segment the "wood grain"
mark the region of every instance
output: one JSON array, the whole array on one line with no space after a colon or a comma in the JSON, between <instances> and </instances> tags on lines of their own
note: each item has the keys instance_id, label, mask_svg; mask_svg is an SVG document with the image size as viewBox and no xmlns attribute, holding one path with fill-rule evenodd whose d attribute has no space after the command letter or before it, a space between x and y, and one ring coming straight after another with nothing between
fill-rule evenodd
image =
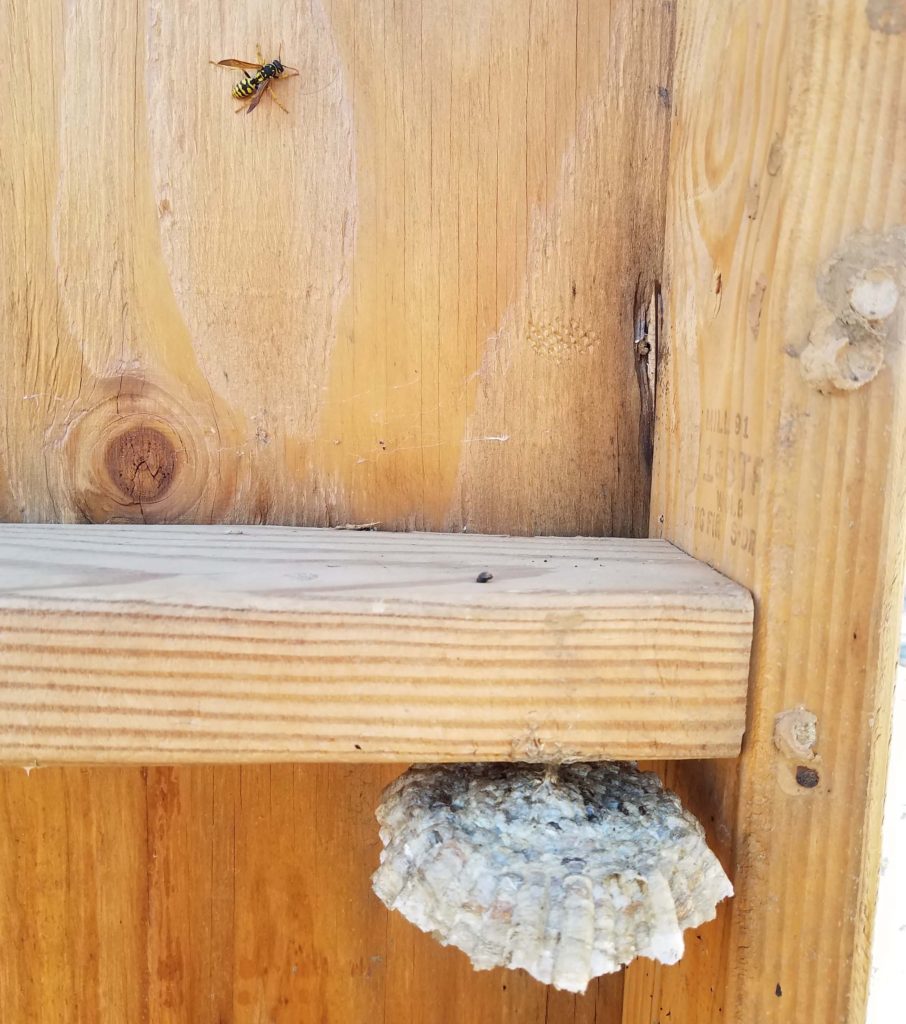
<instances>
[{"instance_id":1,"label":"wood grain","mask_svg":"<svg viewBox=\"0 0 906 1024\"><path fill-rule=\"evenodd\" d=\"M109 762L396 761L733 756L738 752L743 730L752 622L751 598L745 590L663 541L373 533L269 527L133 527L0 525L0 758L13 763ZM491 581L478 583L478 573L491 571Z\"/></svg>"},{"instance_id":2,"label":"wood grain","mask_svg":"<svg viewBox=\"0 0 906 1024\"><path fill-rule=\"evenodd\" d=\"M149 978L145 950L149 892L146 881L150 867L145 835L146 789L141 771L71 769L30 775L20 770L4 772L0 801L0 944L6 952L0 959L0 1004L4 1020L36 1022L69 1021L140 1021L147 1018L143 1011Z\"/></svg>"},{"instance_id":3,"label":"wood grain","mask_svg":"<svg viewBox=\"0 0 906 1024\"><path fill-rule=\"evenodd\" d=\"M58 0L35 11L6 2L2 26L16 60L1 71L10 104L0 125L5 223L2 238L2 400L11 446L4 456L0 512L5 519L56 522L259 522L321 526L378 519L386 529L467 529L484 532L646 535L652 424L647 379L639 383L636 323L652 299L661 259L668 111L660 92L669 78L673 5L550 1L532 4L381 2L290 5L264 0L181 6L146 0L123 8L92 0L72 8ZM207 62L227 55L253 59L257 41L303 71L276 86L290 114L264 101L251 116L235 116L229 90L236 76Z\"/></svg>"},{"instance_id":4,"label":"wood grain","mask_svg":"<svg viewBox=\"0 0 906 1024\"><path fill-rule=\"evenodd\" d=\"M258 0L196 4L2 1L0 229L0 519L30 522L214 522L331 525L379 520L385 529L444 528L510 533L646 535L648 519L652 360L644 358L644 323L661 265L674 5L664 0L536 0L532 3L336 0L298 5ZM291 769L295 814L274 814L266 767L191 769L3 772L0 793L19 860L0 859L1 891L14 894L43 844L45 821L59 822L46 872L34 878L26 908L5 895L1 1004L19 1024L149 1020L217 1024L382 1021L395 1024L554 1024L619 1019L621 978L608 979L582 999L558 997L519 975L474 975L461 957L388 916L367 891L376 840L371 813L387 769L315 765ZM208 59L253 57L257 42L303 72L279 88L289 115L265 103L250 117L232 114L230 74L209 66ZM150 859L94 859L102 822L125 792L147 795L120 830L123 850L150 851ZM291 892L293 935L305 950L304 970L282 958L290 940L258 903ZM135 908L84 933L80 930L101 892L111 907ZM35 969L30 914L40 915L43 942L56 953ZM101 957L124 992L121 1005L106 1004L109 977L90 968ZM60 902L53 881L69 875L85 898Z\"/></svg>"},{"instance_id":5,"label":"wood grain","mask_svg":"<svg viewBox=\"0 0 906 1024\"><path fill-rule=\"evenodd\" d=\"M887 31L862 1L716 4L692 0L679 6L665 278L665 336L658 376L656 454L651 528L751 588L757 605L748 727L741 761L675 764L664 773L703 821L736 886L736 898L722 906L718 922L688 937L686 958L670 969L640 962L627 970L625 1024L676 1021L811 1024L864 1020L880 818L902 582L906 498L903 337L906 104L906 34ZM775 716L800 706L817 716L816 741L780 749L774 744ZM900 304L865 321L861 295L880 283ZM827 355L821 378L804 356L810 345Z\"/></svg>"},{"instance_id":6,"label":"wood grain","mask_svg":"<svg viewBox=\"0 0 906 1024\"><path fill-rule=\"evenodd\" d=\"M474 972L463 953L442 947L397 915L389 915L370 891L368 877L377 865L380 844L372 815L382 787L400 772L400 766L259 766L116 769L46 768L5 773L0 816L0 940L6 953L0 962L0 997L6 1018L19 1022L178 1021L336 1020L463 1024L619 1024L623 976L615 975L593 981L585 997L555 992L517 971Z\"/></svg>"}]
</instances>

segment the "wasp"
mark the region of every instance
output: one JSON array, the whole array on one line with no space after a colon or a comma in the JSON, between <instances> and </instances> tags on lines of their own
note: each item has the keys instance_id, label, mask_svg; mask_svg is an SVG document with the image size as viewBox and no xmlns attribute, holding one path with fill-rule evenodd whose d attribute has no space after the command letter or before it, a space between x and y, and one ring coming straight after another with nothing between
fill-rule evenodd
<instances>
[{"instance_id":1,"label":"wasp","mask_svg":"<svg viewBox=\"0 0 906 1024\"><path fill-rule=\"evenodd\" d=\"M287 108L283 106L270 89L275 80L282 77L291 77L299 74L298 69L285 66L281 61L279 56L264 64L258 51L259 62L255 63L232 58L210 63L220 67L235 68L245 71L245 75L232 88L232 96L239 101L250 101L245 108L246 113L251 113L261 100L265 93L269 93L271 99L283 110L288 113ZM237 112L244 109L240 107Z\"/></svg>"}]
</instances>

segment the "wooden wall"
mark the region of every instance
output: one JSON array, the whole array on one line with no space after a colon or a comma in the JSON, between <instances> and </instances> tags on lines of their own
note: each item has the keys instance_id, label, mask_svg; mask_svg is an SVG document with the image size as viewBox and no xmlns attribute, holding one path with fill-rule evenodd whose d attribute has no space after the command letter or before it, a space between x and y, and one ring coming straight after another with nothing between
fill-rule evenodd
<instances>
[{"instance_id":1,"label":"wooden wall","mask_svg":"<svg viewBox=\"0 0 906 1024\"><path fill-rule=\"evenodd\" d=\"M486 0L337 0L296 5L264 0L192 4L2 1L0 228L0 519L37 522L247 522L530 533L644 535L648 528L654 371L654 302L662 256L674 11L670 0L539 0L501 4ZM460 953L443 949L380 907L367 885L379 851L372 809L395 768L319 767L5 771L0 778L0 1002L4 1021L29 1022L445 1022L615 1022L621 1019L622 978L603 979L583 999L554 993L515 973L473 974ZM209 66L208 59L253 58L257 42L302 72L278 87L288 115L266 100L250 117L232 112L231 74Z\"/></svg>"},{"instance_id":2,"label":"wooden wall","mask_svg":"<svg viewBox=\"0 0 906 1024\"><path fill-rule=\"evenodd\" d=\"M904 535L903 302L883 316L862 300L906 291L906 197L903 177L906 21L898 1L520 0L336 0L297 6L262 0L199 5L0 0L2 112L0 116L0 518L13 521L250 522L537 533L645 535L662 534L752 588L758 609L747 741L741 761L666 765L661 769L703 819L739 890L715 923L689 936L687 957L671 969L640 962L579 998L551 992L516 973L480 973L380 907L368 889L379 846L372 816L380 789L400 767L307 766L3 771L0 784L0 1017L18 1022L172 1021L205 1024L316 1021L452 1024L860 1021L864 1005ZM303 72L279 87L289 115L265 101L251 117L233 114L229 75L207 59L253 56L257 42ZM776 716L802 706L817 719L816 740L795 751L774 742Z\"/></svg>"},{"instance_id":3,"label":"wooden wall","mask_svg":"<svg viewBox=\"0 0 906 1024\"><path fill-rule=\"evenodd\" d=\"M665 765L665 774L709 828L711 842L729 868L738 892L672 968L638 960L627 970L625 1024L677 1021L699 1024L860 1024L864 1019L896 652L902 604L906 503L906 377L902 351L906 287L906 15L903 4L857 0L719 3L691 0L678 6L665 265L665 339L659 367L652 535L662 535L751 588L757 605L747 731L741 760ZM801 708L814 717L814 736L791 744L777 730L777 717Z\"/></svg>"},{"instance_id":4,"label":"wooden wall","mask_svg":"<svg viewBox=\"0 0 906 1024\"><path fill-rule=\"evenodd\" d=\"M651 301L661 257L672 25L672 3L341 2L295 6L270 1L176 6L148 1L129 8L97 2L3 6L3 31L10 40L4 119L4 407L9 441L0 500L5 519L58 521L245 521L324 525L376 519L386 528L637 535L647 533L650 403L641 397L634 342L635 320ZM209 66L208 57L254 57L257 40L302 70L278 88L290 114L265 101L250 117L234 114L229 89L237 74Z\"/></svg>"}]
</instances>

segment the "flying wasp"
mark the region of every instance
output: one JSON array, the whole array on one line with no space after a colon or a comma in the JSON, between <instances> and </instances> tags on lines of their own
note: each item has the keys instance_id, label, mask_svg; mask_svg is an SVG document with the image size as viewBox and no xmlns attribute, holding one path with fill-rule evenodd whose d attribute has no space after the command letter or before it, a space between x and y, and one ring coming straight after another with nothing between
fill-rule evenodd
<instances>
[{"instance_id":1,"label":"flying wasp","mask_svg":"<svg viewBox=\"0 0 906 1024\"><path fill-rule=\"evenodd\" d=\"M262 54L258 50L259 63L254 63L233 58L210 62L216 66L244 70L246 74L232 88L232 96L241 102L250 101L245 108L246 113L251 113L261 100L265 93L283 110L289 112L270 90L274 80L283 77L291 77L299 74L298 69L285 66L278 57L265 64L261 58ZM236 112L244 109L240 107Z\"/></svg>"}]
</instances>

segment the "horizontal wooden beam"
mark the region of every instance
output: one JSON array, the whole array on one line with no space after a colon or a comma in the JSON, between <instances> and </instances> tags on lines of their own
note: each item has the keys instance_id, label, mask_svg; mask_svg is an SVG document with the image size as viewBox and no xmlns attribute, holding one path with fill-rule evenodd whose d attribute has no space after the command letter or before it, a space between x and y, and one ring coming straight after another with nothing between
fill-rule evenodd
<instances>
[{"instance_id":1,"label":"horizontal wooden beam","mask_svg":"<svg viewBox=\"0 0 906 1024\"><path fill-rule=\"evenodd\" d=\"M579 539L384 533L263 527L201 527L1 525L0 530L0 760L9 763L336 761L727 757L738 753L743 733L753 602L746 590L662 540Z\"/></svg>"}]
</instances>

